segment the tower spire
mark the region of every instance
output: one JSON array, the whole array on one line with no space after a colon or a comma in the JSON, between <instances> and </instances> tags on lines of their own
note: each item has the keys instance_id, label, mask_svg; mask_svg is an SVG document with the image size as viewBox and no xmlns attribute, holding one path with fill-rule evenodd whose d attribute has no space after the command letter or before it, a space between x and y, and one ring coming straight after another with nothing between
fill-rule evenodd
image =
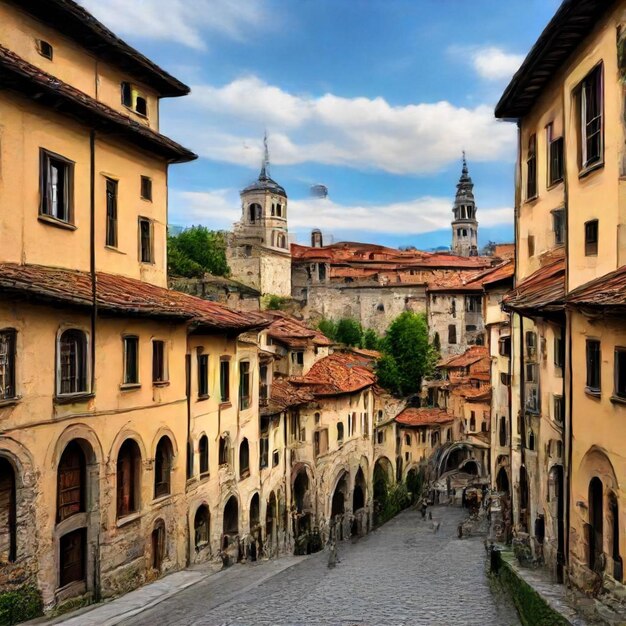
<instances>
[{"instance_id":1,"label":"tower spire","mask_svg":"<svg viewBox=\"0 0 626 626\"><path fill-rule=\"evenodd\" d=\"M259 180L265 180L269 179L269 165L270 165L268 144L267 137L267 130L265 130L264 137L264 155L261 170L259 177Z\"/></svg>"}]
</instances>

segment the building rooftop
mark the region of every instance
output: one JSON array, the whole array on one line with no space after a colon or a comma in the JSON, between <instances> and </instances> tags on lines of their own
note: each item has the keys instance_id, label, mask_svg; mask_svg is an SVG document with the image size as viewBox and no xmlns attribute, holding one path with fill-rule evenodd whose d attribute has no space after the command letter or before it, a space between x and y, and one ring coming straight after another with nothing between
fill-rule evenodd
<instances>
[{"instance_id":1,"label":"building rooftop","mask_svg":"<svg viewBox=\"0 0 626 626\"><path fill-rule=\"evenodd\" d=\"M15 90L58 113L79 119L89 124L94 130L109 135L123 136L134 145L166 158L171 163L187 162L196 159L197 155L167 137L121 113L29 63L5 47L0 46L0 83L3 87Z\"/></svg>"},{"instance_id":2,"label":"building rooftop","mask_svg":"<svg viewBox=\"0 0 626 626\"><path fill-rule=\"evenodd\" d=\"M614 271L591 281L571 291L565 300L567 305L578 307L598 308L613 307L624 307L626 304L626 265Z\"/></svg>"},{"instance_id":3,"label":"building rooftop","mask_svg":"<svg viewBox=\"0 0 626 626\"><path fill-rule=\"evenodd\" d=\"M407 407L400 412L395 418L396 422L401 425L410 427L427 426L451 423L454 421L454 416L443 409L422 407L422 408Z\"/></svg>"},{"instance_id":4,"label":"building rooftop","mask_svg":"<svg viewBox=\"0 0 626 626\"><path fill-rule=\"evenodd\" d=\"M483 359L489 359L488 347L484 346L470 346L463 354L450 357L439 362L437 367L450 369L466 367L475 363Z\"/></svg>"},{"instance_id":5,"label":"building rooftop","mask_svg":"<svg viewBox=\"0 0 626 626\"><path fill-rule=\"evenodd\" d=\"M113 33L84 8L72 0L8 0L24 11L77 42L98 57L123 70L135 78L157 90L161 96L180 96L189 93L189 87L165 71Z\"/></svg>"},{"instance_id":6,"label":"building rooftop","mask_svg":"<svg viewBox=\"0 0 626 626\"><path fill-rule=\"evenodd\" d=\"M189 322L200 330L229 330L241 332L266 327L269 323L258 314L239 312L209 301L128 277L96 272L96 302L99 311L112 315L160 318ZM36 302L88 308L93 305L91 273L36 265L23 265L6 263L0 265L0 291Z\"/></svg>"},{"instance_id":7,"label":"building rooftop","mask_svg":"<svg viewBox=\"0 0 626 626\"><path fill-rule=\"evenodd\" d=\"M304 322L299 320L280 311L265 311L260 314L269 322L268 335L273 340L280 342L291 348L304 348L310 343L317 346L330 346L334 343L318 330L310 329Z\"/></svg>"},{"instance_id":8,"label":"building rooftop","mask_svg":"<svg viewBox=\"0 0 626 626\"><path fill-rule=\"evenodd\" d=\"M299 387L284 379L277 378L272 381L271 388L271 393L268 405L265 407L261 407L261 415L274 415L295 406L299 406L314 401L315 397L307 387Z\"/></svg>"}]
</instances>

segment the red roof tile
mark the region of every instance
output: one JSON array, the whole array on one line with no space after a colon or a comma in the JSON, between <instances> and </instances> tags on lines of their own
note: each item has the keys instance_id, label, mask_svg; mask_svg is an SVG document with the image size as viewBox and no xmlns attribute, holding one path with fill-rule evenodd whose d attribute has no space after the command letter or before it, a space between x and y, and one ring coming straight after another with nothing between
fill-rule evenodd
<instances>
[{"instance_id":1,"label":"red roof tile","mask_svg":"<svg viewBox=\"0 0 626 626\"><path fill-rule=\"evenodd\" d=\"M623 307L626 303L626 265L625 265L616 270L591 281L571 291L566 299L566 303L571 306L598 307Z\"/></svg>"},{"instance_id":2,"label":"red roof tile","mask_svg":"<svg viewBox=\"0 0 626 626\"><path fill-rule=\"evenodd\" d=\"M503 305L506 309L533 311L537 310L550 311L562 311L565 294L565 259L563 249L558 249L545 256L543 266L521 282L503 298Z\"/></svg>"},{"instance_id":3,"label":"red roof tile","mask_svg":"<svg viewBox=\"0 0 626 626\"><path fill-rule=\"evenodd\" d=\"M450 423L454 421L454 416L443 409L435 408L418 408L408 407L403 410L395 417L395 421L399 424L412 427L436 425Z\"/></svg>"},{"instance_id":4,"label":"red roof tile","mask_svg":"<svg viewBox=\"0 0 626 626\"><path fill-rule=\"evenodd\" d=\"M438 367L453 368L457 368L466 367L481 360L489 357L487 346L471 346L462 354L453 356L439 362Z\"/></svg>"},{"instance_id":5,"label":"red roof tile","mask_svg":"<svg viewBox=\"0 0 626 626\"><path fill-rule=\"evenodd\" d=\"M310 343L319 346L330 346L334 343L322 333L320 331L307 327L305 323L280 311L266 311L260 314L271 323L268 329L268 336L275 340L292 348L304 348Z\"/></svg>"},{"instance_id":6,"label":"red roof tile","mask_svg":"<svg viewBox=\"0 0 626 626\"><path fill-rule=\"evenodd\" d=\"M98 309L103 312L128 316L141 316L185 320L207 329L242 330L266 327L268 322L258 314L238 312L222 305L127 277L98 272L96 282L96 297ZM28 297L36 300L74 306L92 307L92 286L91 275L86 272L43 266L10 264L0 264L0 291Z\"/></svg>"},{"instance_id":7,"label":"red roof tile","mask_svg":"<svg viewBox=\"0 0 626 626\"><path fill-rule=\"evenodd\" d=\"M272 415L286 410L291 407L299 406L314 401L314 396L307 388L299 387L284 379L274 379L271 385L271 393L268 406L261 409L261 413L265 415Z\"/></svg>"}]
</instances>

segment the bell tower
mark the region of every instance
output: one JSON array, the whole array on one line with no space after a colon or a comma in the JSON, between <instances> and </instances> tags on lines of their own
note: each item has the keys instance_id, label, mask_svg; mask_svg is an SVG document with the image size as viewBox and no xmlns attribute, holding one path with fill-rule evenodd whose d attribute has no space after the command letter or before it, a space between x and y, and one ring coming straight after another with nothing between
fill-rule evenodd
<instances>
[{"instance_id":1,"label":"bell tower","mask_svg":"<svg viewBox=\"0 0 626 626\"><path fill-rule=\"evenodd\" d=\"M277 295L283 297L291 297L291 260L287 216L288 204L285 189L270 177L270 164L267 137L267 133L264 138L264 155L259 178L240 192L242 213L240 221L236 223L227 248L228 261L233 278L260 291L262 295Z\"/></svg>"},{"instance_id":2,"label":"bell tower","mask_svg":"<svg viewBox=\"0 0 626 626\"><path fill-rule=\"evenodd\" d=\"M452 223L452 253L461 256L478 256L478 222L476 218L476 206L473 191L474 185L469 175L465 152L463 152L462 163L462 172L458 183L453 210L454 217Z\"/></svg>"}]
</instances>

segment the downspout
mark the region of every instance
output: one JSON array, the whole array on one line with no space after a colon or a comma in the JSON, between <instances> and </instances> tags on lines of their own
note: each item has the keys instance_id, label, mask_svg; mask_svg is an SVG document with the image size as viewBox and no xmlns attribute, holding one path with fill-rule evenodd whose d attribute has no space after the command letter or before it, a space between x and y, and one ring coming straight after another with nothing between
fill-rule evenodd
<instances>
[{"instance_id":1,"label":"downspout","mask_svg":"<svg viewBox=\"0 0 626 626\"><path fill-rule=\"evenodd\" d=\"M189 467L190 461L193 462L190 458L191 434L190 436L191 426L191 354L187 353L185 356L185 385L187 417L186 458L185 470L186 474L186 481L189 477ZM189 567L191 563L191 522L187 514L187 531L186 554L186 566ZM193 475L193 467L192 472Z\"/></svg>"}]
</instances>

